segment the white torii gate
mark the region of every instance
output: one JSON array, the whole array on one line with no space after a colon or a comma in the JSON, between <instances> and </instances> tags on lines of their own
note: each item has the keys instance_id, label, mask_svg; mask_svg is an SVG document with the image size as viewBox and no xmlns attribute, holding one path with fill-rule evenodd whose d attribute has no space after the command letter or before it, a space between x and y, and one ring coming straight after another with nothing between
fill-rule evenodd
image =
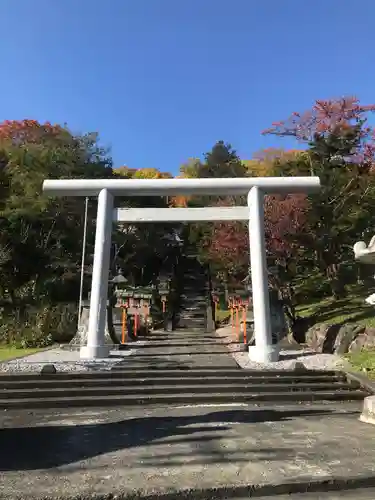
<instances>
[{"instance_id":1,"label":"white torii gate","mask_svg":"<svg viewBox=\"0 0 375 500\"><path fill-rule=\"evenodd\" d=\"M96 231L87 345L81 347L80 355L82 359L93 359L109 357L109 348L104 341L112 227L113 221L139 222L245 220L249 221L250 257L254 322L255 346L249 350L249 356L253 361L264 362L276 361L278 357L278 348L272 345L267 267L266 260L264 226L264 194L284 194L317 192L320 188L320 181L318 177L267 177L260 178L143 179L89 179L45 180L43 184L43 191L50 196L98 196ZM187 195L243 195L248 194L248 207L221 207L152 209L148 208L114 209L114 196L164 196Z\"/></svg>"}]
</instances>

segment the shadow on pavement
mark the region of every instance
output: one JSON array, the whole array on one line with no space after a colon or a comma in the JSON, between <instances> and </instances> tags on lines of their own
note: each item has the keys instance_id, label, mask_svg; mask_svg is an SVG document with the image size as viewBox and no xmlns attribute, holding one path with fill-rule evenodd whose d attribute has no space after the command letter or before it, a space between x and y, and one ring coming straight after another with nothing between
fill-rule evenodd
<instances>
[{"instance_id":1,"label":"shadow on pavement","mask_svg":"<svg viewBox=\"0 0 375 500\"><path fill-rule=\"evenodd\" d=\"M320 354L312 351L310 352L298 352L297 350L297 352L290 354L292 353L280 353L279 361L292 360L304 357L310 357Z\"/></svg>"},{"instance_id":2,"label":"shadow on pavement","mask_svg":"<svg viewBox=\"0 0 375 500\"><path fill-rule=\"evenodd\" d=\"M216 411L201 415L183 415L183 408L181 416L147 416L106 423L74 425L46 425L32 428L34 416L30 415L30 422L23 422L30 427L6 428L0 430L0 471L21 471L54 468L113 452L144 446L165 446L166 455L159 453L146 459L142 456L142 466L182 465L186 460L190 463L221 463L235 461L249 462L251 453L251 460L281 460L296 454L296 449L241 449L223 452L215 446L219 439L230 437L224 432L231 429L231 424L238 423L246 424L282 421L300 417L316 417L335 414L334 410L313 409L303 410L261 410L251 411L243 409ZM194 445L195 462L186 459L189 455L180 455L181 450L178 446L190 443ZM204 432L205 436L194 436L200 432ZM173 456L173 448L176 444L176 452Z\"/></svg>"}]
</instances>

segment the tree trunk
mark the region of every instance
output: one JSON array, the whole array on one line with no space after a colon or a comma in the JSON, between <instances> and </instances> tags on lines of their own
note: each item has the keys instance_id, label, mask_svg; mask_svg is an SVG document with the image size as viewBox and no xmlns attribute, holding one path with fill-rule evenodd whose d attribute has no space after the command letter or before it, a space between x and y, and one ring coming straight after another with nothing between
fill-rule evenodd
<instances>
[{"instance_id":1,"label":"tree trunk","mask_svg":"<svg viewBox=\"0 0 375 500\"><path fill-rule=\"evenodd\" d=\"M336 299L344 298L347 294L347 291L341 275L341 268L340 264L335 263L333 264L329 264L326 269L326 274L329 280L332 296Z\"/></svg>"}]
</instances>

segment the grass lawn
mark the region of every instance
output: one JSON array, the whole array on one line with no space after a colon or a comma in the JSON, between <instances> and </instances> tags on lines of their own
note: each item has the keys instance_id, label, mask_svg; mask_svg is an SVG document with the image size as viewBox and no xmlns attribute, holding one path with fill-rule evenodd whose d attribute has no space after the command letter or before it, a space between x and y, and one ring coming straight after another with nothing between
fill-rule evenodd
<instances>
[{"instance_id":1,"label":"grass lawn","mask_svg":"<svg viewBox=\"0 0 375 500\"><path fill-rule=\"evenodd\" d=\"M21 349L13 347L0 345L0 362L6 361L20 357L26 356L30 354L33 354L45 349L41 348L31 348Z\"/></svg>"},{"instance_id":2,"label":"grass lawn","mask_svg":"<svg viewBox=\"0 0 375 500\"><path fill-rule=\"evenodd\" d=\"M230 311L226 309L218 309L216 312L216 321L220 321L221 322L230 318Z\"/></svg>"},{"instance_id":3,"label":"grass lawn","mask_svg":"<svg viewBox=\"0 0 375 500\"><path fill-rule=\"evenodd\" d=\"M337 300L330 297L314 301L297 306L297 314L301 317L314 317L314 324L325 323L335 324L340 323L347 324L353 323L375 328L375 307L365 304L365 298L373 292L360 288L353 288L345 298ZM347 361L351 364L353 371L365 372L368 377L375 380L375 350L371 350L354 353L349 353L344 356ZM221 321L230 317L230 311L220 308L217 312L217 320Z\"/></svg>"},{"instance_id":4,"label":"grass lawn","mask_svg":"<svg viewBox=\"0 0 375 500\"><path fill-rule=\"evenodd\" d=\"M297 311L298 315L302 317L309 317L314 316L316 319L316 323L323 323L323 322L335 324L340 323L353 323L365 325L371 327L375 327L375 307L366 304L364 300L370 293L362 291L360 296L353 292L343 299L336 300L332 298L325 298L315 302L298 306Z\"/></svg>"},{"instance_id":5,"label":"grass lawn","mask_svg":"<svg viewBox=\"0 0 375 500\"><path fill-rule=\"evenodd\" d=\"M353 353L349 353L344 356L347 361L352 365L353 371L362 372L366 374L370 379L375 379L375 350L367 350L369 351L364 351Z\"/></svg>"},{"instance_id":6,"label":"grass lawn","mask_svg":"<svg viewBox=\"0 0 375 500\"><path fill-rule=\"evenodd\" d=\"M297 314L301 317L314 317L315 324L322 323L353 323L365 325L371 327L375 327L375 307L366 304L365 299L371 292L364 290L359 290L352 289L346 298L336 300L330 297L316 300L297 306ZM217 309L217 320L221 321L230 317L230 311L225 309Z\"/></svg>"},{"instance_id":7,"label":"grass lawn","mask_svg":"<svg viewBox=\"0 0 375 500\"><path fill-rule=\"evenodd\" d=\"M313 316L315 320L315 324L324 323L338 324L336 323L348 324L353 323L370 327L375 327L375 307L366 304L365 299L371 292L362 289L358 290L353 289L345 298L338 300L331 298L326 298L319 301L309 303L297 307L298 314L302 317L309 317ZM353 371L364 372L370 378L375 379L375 350L364 351L346 354L344 357L351 364Z\"/></svg>"}]
</instances>

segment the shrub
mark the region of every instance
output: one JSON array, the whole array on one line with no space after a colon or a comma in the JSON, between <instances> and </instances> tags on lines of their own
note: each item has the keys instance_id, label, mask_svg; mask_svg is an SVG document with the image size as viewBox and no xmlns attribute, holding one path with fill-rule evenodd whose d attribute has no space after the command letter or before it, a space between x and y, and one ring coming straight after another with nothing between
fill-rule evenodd
<instances>
[{"instance_id":1,"label":"shrub","mask_svg":"<svg viewBox=\"0 0 375 500\"><path fill-rule=\"evenodd\" d=\"M1 322L0 327L0 343L6 344L21 348L38 347L45 347L57 342L66 342L71 340L76 332L77 318L77 312L75 304L60 304L53 306L44 306L39 308L31 307L14 309L5 313L3 308L0 318Z\"/></svg>"}]
</instances>

